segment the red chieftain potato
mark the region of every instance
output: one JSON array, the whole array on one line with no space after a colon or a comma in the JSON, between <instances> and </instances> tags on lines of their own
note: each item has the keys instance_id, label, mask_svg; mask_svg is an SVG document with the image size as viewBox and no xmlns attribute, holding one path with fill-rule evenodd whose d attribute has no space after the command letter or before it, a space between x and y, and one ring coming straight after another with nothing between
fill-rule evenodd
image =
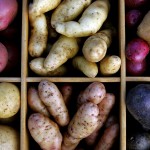
<instances>
[{"instance_id":1,"label":"red chieftain potato","mask_svg":"<svg viewBox=\"0 0 150 150\"><path fill-rule=\"evenodd\" d=\"M1 9L0 18L0 31L1 31L7 28L12 21L13 21L17 14L18 10L18 4L16 0L0 0L0 11Z\"/></svg>"}]
</instances>

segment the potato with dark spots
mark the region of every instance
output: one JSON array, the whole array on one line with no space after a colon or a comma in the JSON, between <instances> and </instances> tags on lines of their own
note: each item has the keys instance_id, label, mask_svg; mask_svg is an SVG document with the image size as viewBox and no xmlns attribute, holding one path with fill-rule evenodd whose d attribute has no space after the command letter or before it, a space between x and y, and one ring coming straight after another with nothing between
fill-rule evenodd
<instances>
[{"instance_id":1,"label":"potato with dark spots","mask_svg":"<svg viewBox=\"0 0 150 150\"><path fill-rule=\"evenodd\" d=\"M28 97L27 95L28 104L33 111L36 112L37 112L49 117L50 115L49 111L48 110L44 104L41 100L39 96L38 91L35 87L30 87L28 90Z\"/></svg>"},{"instance_id":2,"label":"potato with dark spots","mask_svg":"<svg viewBox=\"0 0 150 150\"><path fill-rule=\"evenodd\" d=\"M61 150L62 136L59 129L58 125L47 117L39 113L35 113L31 115L30 116L28 120L28 128L30 133L34 140L38 143L41 148L41 149L46 150L53 150L51 149L57 150Z\"/></svg>"},{"instance_id":3,"label":"potato with dark spots","mask_svg":"<svg viewBox=\"0 0 150 150\"><path fill-rule=\"evenodd\" d=\"M96 104L100 103L105 96L106 94L106 90L104 84L100 82L96 82L96 81L92 83L79 95L79 96L77 100L77 102L78 106L79 106L86 102L92 102Z\"/></svg>"},{"instance_id":4,"label":"potato with dark spots","mask_svg":"<svg viewBox=\"0 0 150 150\"><path fill-rule=\"evenodd\" d=\"M61 126L66 126L69 122L69 115L68 110L63 99L62 95L57 86L53 83L47 80L43 80L39 82L38 88L39 96L42 101L45 105L50 113L54 118L57 123Z\"/></svg>"}]
</instances>

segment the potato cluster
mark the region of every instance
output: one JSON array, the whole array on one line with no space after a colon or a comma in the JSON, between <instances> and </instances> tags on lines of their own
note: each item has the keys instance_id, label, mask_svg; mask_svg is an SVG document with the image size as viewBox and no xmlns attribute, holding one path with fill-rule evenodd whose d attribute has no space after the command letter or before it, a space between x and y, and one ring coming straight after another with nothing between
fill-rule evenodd
<instances>
[{"instance_id":1,"label":"potato cluster","mask_svg":"<svg viewBox=\"0 0 150 150\"><path fill-rule=\"evenodd\" d=\"M121 60L119 56L113 55L107 55L106 57L108 47L111 45L114 31L114 27L110 26L105 27L102 29L104 22L106 22L109 12L110 8L110 4L109 0L96 0L92 2L91 0L76 0L74 1L70 0L66 0L62 1L58 0L53 1L51 0L47 0L41 1L37 0L29 4L29 20L31 28L28 51L30 56L32 60L29 62L29 66L32 71L38 75L43 76L62 76L66 74L69 70L66 64L71 59L71 67L79 71L86 76L92 78L96 77L99 73L105 76L109 76L118 72L120 68L121 64Z\"/></svg>"},{"instance_id":2,"label":"potato cluster","mask_svg":"<svg viewBox=\"0 0 150 150\"><path fill-rule=\"evenodd\" d=\"M74 86L70 83L65 83L59 86L47 80L41 80L37 86L29 86L28 91L28 104L31 109L31 113L28 118L27 123L29 131L33 139L37 142L41 149L50 150L48 149L71 150L75 150L80 144L82 140L89 146L96 150L103 149L108 149L112 147L117 138L119 134L119 124L115 116L111 115L111 111L115 104L115 95L112 93L107 93L104 84L100 82L92 82L79 93L75 102L72 106L72 98L74 91ZM103 134L99 137L100 130L103 126L104 130ZM73 114L73 107L75 108L75 112Z\"/></svg>"}]
</instances>

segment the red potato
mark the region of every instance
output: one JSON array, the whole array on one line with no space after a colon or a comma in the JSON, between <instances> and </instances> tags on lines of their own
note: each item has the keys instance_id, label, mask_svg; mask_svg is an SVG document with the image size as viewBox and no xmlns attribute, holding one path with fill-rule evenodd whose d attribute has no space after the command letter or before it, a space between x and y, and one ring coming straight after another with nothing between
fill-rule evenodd
<instances>
[{"instance_id":1,"label":"red potato","mask_svg":"<svg viewBox=\"0 0 150 150\"><path fill-rule=\"evenodd\" d=\"M112 125L105 129L105 130L102 136L98 142L98 143L95 148L94 150L110 150L116 140L117 136L118 138L119 132L119 125L120 124L116 123Z\"/></svg>"},{"instance_id":2,"label":"red potato","mask_svg":"<svg viewBox=\"0 0 150 150\"><path fill-rule=\"evenodd\" d=\"M49 117L50 115L50 114L43 102L41 100L39 96L38 91L35 87L30 87L28 90L28 97L27 95L28 104L33 111L37 112Z\"/></svg>"},{"instance_id":3,"label":"red potato","mask_svg":"<svg viewBox=\"0 0 150 150\"><path fill-rule=\"evenodd\" d=\"M16 0L0 0L0 11L1 9L0 18L0 31L5 30L12 22L16 16L18 11L18 4Z\"/></svg>"},{"instance_id":4,"label":"red potato","mask_svg":"<svg viewBox=\"0 0 150 150\"><path fill-rule=\"evenodd\" d=\"M0 72L2 72L5 68L8 62L8 52L5 46L1 43L0 44Z\"/></svg>"},{"instance_id":5,"label":"red potato","mask_svg":"<svg viewBox=\"0 0 150 150\"><path fill-rule=\"evenodd\" d=\"M128 60L126 60L126 70L129 75L137 76L141 76L140 75L144 74L145 70L146 72L147 66L146 60L144 60L141 62L135 62Z\"/></svg>"},{"instance_id":6,"label":"red potato","mask_svg":"<svg viewBox=\"0 0 150 150\"><path fill-rule=\"evenodd\" d=\"M77 101L77 105L81 106L83 103L88 102L92 102L96 104L100 103L103 98L104 98L106 94L106 90L104 85L100 82L94 82L90 84L78 97Z\"/></svg>"},{"instance_id":7,"label":"red potato","mask_svg":"<svg viewBox=\"0 0 150 150\"><path fill-rule=\"evenodd\" d=\"M137 62L141 62L145 59L149 52L150 47L149 46L147 42L140 38L136 38L134 39L133 39L127 44L125 54L126 52L126 58L131 61Z\"/></svg>"},{"instance_id":8,"label":"red potato","mask_svg":"<svg viewBox=\"0 0 150 150\"><path fill-rule=\"evenodd\" d=\"M146 2L147 4L148 0L125 0L125 5L129 8L136 8L146 5Z\"/></svg>"},{"instance_id":9,"label":"red potato","mask_svg":"<svg viewBox=\"0 0 150 150\"><path fill-rule=\"evenodd\" d=\"M116 116L112 115L110 115L107 119L105 123L105 128L107 128L112 125L116 123L117 123L117 119Z\"/></svg>"},{"instance_id":10,"label":"red potato","mask_svg":"<svg viewBox=\"0 0 150 150\"><path fill-rule=\"evenodd\" d=\"M141 20L142 18L142 14L140 10L136 9L131 9L133 10L129 10L125 15L125 21L126 25L128 28L132 28L138 25L138 24Z\"/></svg>"},{"instance_id":11,"label":"red potato","mask_svg":"<svg viewBox=\"0 0 150 150\"><path fill-rule=\"evenodd\" d=\"M39 113L33 113L35 114L31 114L28 120L28 128L30 133L34 140L38 143L41 148L41 149L46 150L61 150L62 136L59 129L58 125L47 117Z\"/></svg>"},{"instance_id":12,"label":"red potato","mask_svg":"<svg viewBox=\"0 0 150 150\"><path fill-rule=\"evenodd\" d=\"M50 113L54 118L57 123L61 126L66 126L69 122L69 115L68 110L63 99L62 95L59 90L57 86L53 83L46 80L41 80L38 86L38 88L39 96L42 101L45 105Z\"/></svg>"},{"instance_id":13,"label":"red potato","mask_svg":"<svg viewBox=\"0 0 150 150\"><path fill-rule=\"evenodd\" d=\"M99 134L99 132L102 127L106 121L110 112L113 107L115 103L115 98L114 94L110 93L107 93L104 99L98 104L100 114L99 112L99 122L97 127L93 133L86 138L85 139L86 143L89 145L94 145Z\"/></svg>"}]
</instances>

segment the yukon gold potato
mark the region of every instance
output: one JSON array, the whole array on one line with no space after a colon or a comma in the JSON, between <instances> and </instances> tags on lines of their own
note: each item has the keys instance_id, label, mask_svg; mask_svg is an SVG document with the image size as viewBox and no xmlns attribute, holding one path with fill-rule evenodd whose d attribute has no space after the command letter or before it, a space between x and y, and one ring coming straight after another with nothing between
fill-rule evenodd
<instances>
[{"instance_id":1,"label":"yukon gold potato","mask_svg":"<svg viewBox=\"0 0 150 150\"><path fill-rule=\"evenodd\" d=\"M110 6L109 1L107 0L99 0L95 1L90 5L86 8L81 17L78 21L79 22L73 21L59 22L55 24L54 28L55 28L57 32L63 35L70 37L82 37L89 36L96 33L101 27L107 18L109 12Z\"/></svg>"},{"instance_id":2,"label":"yukon gold potato","mask_svg":"<svg viewBox=\"0 0 150 150\"><path fill-rule=\"evenodd\" d=\"M49 11L54 9L58 6L61 1L62 0L41 0L43 1L39 0L33 0L33 3L30 3L29 6L29 18L30 20L34 20L36 17Z\"/></svg>"},{"instance_id":3,"label":"yukon gold potato","mask_svg":"<svg viewBox=\"0 0 150 150\"><path fill-rule=\"evenodd\" d=\"M33 111L37 112L49 117L50 115L46 107L42 101L41 100L39 96L38 91L35 87L30 87L28 90L27 98L28 102L28 104Z\"/></svg>"},{"instance_id":4,"label":"yukon gold potato","mask_svg":"<svg viewBox=\"0 0 150 150\"><path fill-rule=\"evenodd\" d=\"M69 59L75 56L77 53L79 49L78 45L77 40L76 38L71 38L64 36L60 36L60 38L55 42L50 51L44 62L44 69L45 67L48 71L52 71L56 69L66 62Z\"/></svg>"},{"instance_id":5,"label":"yukon gold potato","mask_svg":"<svg viewBox=\"0 0 150 150\"><path fill-rule=\"evenodd\" d=\"M19 111L20 107L20 92L17 86L11 83L6 82L2 82L1 84L0 82L0 118L8 118L13 116Z\"/></svg>"},{"instance_id":6,"label":"yukon gold potato","mask_svg":"<svg viewBox=\"0 0 150 150\"><path fill-rule=\"evenodd\" d=\"M64 22L74 20L77 16L81 14L84 9L90 4L92 0L63 0L62 4L61 2L60 4L54 11L52 14L51 20L51 24L54 28L55 27L55 23L56 24L59 22Z\"/></svg>"},{"instance_id":7,"label":"yukon gold potato","mask_svg":"<svg viewBox=\"0 0 150 150\"><path fill-rule=\"evenodd\" d=\"M4 125L0 125L0 149L3 150L19 150L20 146L20 140L18 132L13 128L9 126Z\"/></svg>"},{"instance_id":8,"label":"yukon gold potato","mask_svg":"<svg viewBox=\"0 0 150 150\"><path fill-rule=\"evenodd\" d=\"M108 76L114 74L118 72L121 66L121 61L120 57L119 57L115 55L110 55L112 56L107 56L103 59L100 61L100 71L102 75Z\"/></svg>"},{"instance_id":9,"label":"yukon gold potato","mask_svg":"<svg viewBox=\"0 0 150 150\"><path fill-rule=\"evenodd\" d=\"M48 71L48 70L44 68L44 62L45 58L39 57L37 58L36 58L30 61L29 65L31 70L38 75L43 76L62 76L66 74L67 70L67 68L64 64L52 71Z\"/></svg>"},{"instance_id":10,"label":"yukon gold potato","mask_svg":"<svg viewBox=\"0 0 150 150\"><path fill-rule=\"evenodd\" d=\"M72 61L73 67L79 70L85 75L88 77L95 78L98 73L98 67L96 63L92 62L91 62L87 60L82 56L77 56L75 57L74 57Z\"/></svg>"},{"instance_id":11,"label":"yukon gold potato","mask_svg":"<svg viewBox=\"0 0 150 150\"><path fill-rule=\"evenodd\" d=\"M44 14L39 15L41 16L36 17L36 19L30 21L31 27L32 27L31 31L31 35L29 41L29 51L28 49L30 56L34 57L38 57L42 55L42 54L46 48L47 43L48 31L46 18Z\"/></svg>"},{"instance_id":12,"label":"yukon gold potato","mask_svg":"<svg viewBox=\"0 0 150 150\"><path fill-rule=\"evenodd\" d=\"M96 82L96 81L92 83L78 96L77 102L78 106L81 106L83 103L90 102L97 104L99 104L103 99L106 95L106 90L104 84L100 82Z\"/></svg>"},{"instance_id":13,"label":"yukon gold potato","mask_svg":"<svg viewBox=\"0 0 150 150\"><path fill-rule=\"evenodd\" d=\"M107 49L110 45L112 41L112 30L108 29L104 30L103 30L93 35L88 38L87 39L84 44L82 50L84 56L88 61L93 62L98 62L104 58L106 54L107 50Z\"/></svg>"},{"instance_id":14,"label":"yukon gold potato","mask_svg":"<svg viewBox=\"0 0 150 150\"><path fill-rule=\"evenodd\" d=\"M39 95L41 99L46 106L50 113L54 118L57 123L61 126L66 126L69 122L69 116L68 111L64 102L62 95L59 90L55 84L46 80L43 80L39 83L38 88Z\"/></svg>"},{"instance_id":15,"label":"yukon gold potato","mask_svg":"<svg viewBox=\"0 0 150 150\"><path fill-rule=\"evenodd\" d=\"M41 149L46 150L53 150L51 149L57 150L61 150L62 136L59 129L58 125L47 117L39 113L33 113L35 114L31 114L28 120L28 128L30 133L34 140L38 143L41 148Z\"/></svg>"}]
</instances>

